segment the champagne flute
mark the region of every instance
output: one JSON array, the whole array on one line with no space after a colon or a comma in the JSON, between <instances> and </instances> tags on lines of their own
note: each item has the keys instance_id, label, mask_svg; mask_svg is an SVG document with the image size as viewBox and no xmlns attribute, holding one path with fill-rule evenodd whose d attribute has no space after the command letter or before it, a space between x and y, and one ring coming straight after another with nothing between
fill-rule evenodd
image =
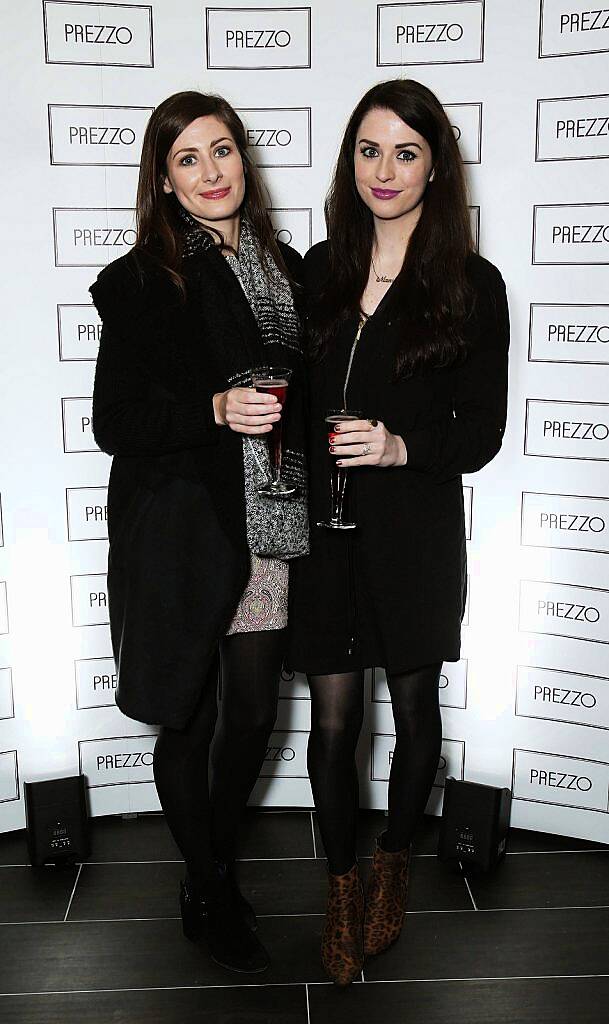
<instances>
[{"instance_id":1,"label":"champagne flute","mask_svg":"<svg viewBox=\"0 0 609 1024\"><path fill-rule=\"evenodd\" d=\"M297 488L281 480L282 452L282 420L287 400L288 387L292 373L291 369L279 367L265 367L256 367L252 372L252 382L256 391L271 394L278 400L282 407L281 419L272 424L272 430L268 436L269 442L272 475L270 481L258 489L258 493L263 496L278 499L282 499L295 494Z\"/></svg>"},{"instance_id":2,"label":"champagne flute","mask_svg":"<svg viewBox=\"0 0 609 1024\"><path fill-rule=\"evenodd\" d=\"M325 528L341 530L350 530L355 528L357 524L353 522L347 522L343 520L344 502L347 478L347 471L345 467L337 465L337 458L345 459L350 457L339 452L335 454L329 453L330 467L330 477L331 507L329 520L316 523L317 525ZM362 419L363 415L361 411L341 409L343 410L329 410L324 418L328 434L328 445L330 435L334 433L336 424Z\"/></svg>"}]
</instances>

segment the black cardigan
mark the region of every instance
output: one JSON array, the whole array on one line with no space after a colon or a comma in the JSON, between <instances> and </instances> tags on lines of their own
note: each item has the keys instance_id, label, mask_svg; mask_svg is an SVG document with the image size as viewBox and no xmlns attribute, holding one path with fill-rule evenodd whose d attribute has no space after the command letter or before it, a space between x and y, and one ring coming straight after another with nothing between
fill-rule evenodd
<instances>
[{"instance_id":1,"label":"black cardigan","mask_svg":"<svg viewBox=\"0 0 609 1024\"><path fill-rule=\"evenodd\" d=\"M327 439L323 419L326 409L343 407L342 389L357 319L347 322L324 359L310 368L310 488L312 548L310 558L299 560L292 577L290 603L290 667L314 673L340 672L377 664L395 673L434 662L460 658L460 626L466 599L466 557L461 474L477 472L499 452L506 420L509 323L505 288L498 269L473 253L467 268L476 299L475 313L467 325L470 354L464 363L392 381L396 347L404 327L390 290L362 332L353 363L347 397L348 405L382 421L390 431L403 437L407 448L407 466L389 468L357 467L347 473L350 511L359 528L349 534L318 529L315 522L328 518L329 486ZM327 243L320 243L306 255L303 268L306 295L318 292L328 273Z\"/></svg>"},{"instance_id":2,"label":"black cardigan","mask_svg":"<svg viewBox=\"0 0 609 1024\"><path fill-rule=\"evenodd\" d=\"M90 291L103 323L93 397L93 432L99 448L113 456L108 497L109 564L108 585L112 645L118 669L117 704L126 715L140 721L180 728L187 722L197 702L220 637L225 633L248 577L249 563L246 535L241 435L215 424L212 396L229 388L223 347L236 333L252 352L252 365L260 361L260 334L239 282L220 253L214 247L184 264L187 281L186 302L151 259L131 253L103 269ZM300 274L301 257L293 250L282 245L282 255L294 279Z\"/></svg>"}]
</instances>

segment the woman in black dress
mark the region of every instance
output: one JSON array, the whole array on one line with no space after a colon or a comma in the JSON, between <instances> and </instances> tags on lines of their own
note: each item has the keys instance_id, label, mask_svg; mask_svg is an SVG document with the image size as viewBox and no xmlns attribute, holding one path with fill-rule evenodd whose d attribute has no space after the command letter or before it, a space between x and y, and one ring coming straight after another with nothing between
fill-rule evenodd
<instances>
[{"instance_id":1,"label":"woman in black dress","mask_svg":"<svg viewBox=\"0 0 609 1024\"><path fill-rule=\"evenodd\" d=\"M461 474L479 471L500 450L506 417L509 322L504 284L498 269L474 252L462 163L451 125L434 93L414 81L398 80L375 85L360 101L346 128L326 206L328 240L311 248L303 265L311 359L310 376L311 555L297 563L290 598L290 666L308 674L312 700L308 766L329 868L330 894L321 955L328 974L339 984L348 984L360 972L364 956L383 951L400 934L405 906L410 842L435 780L442 740L438 685L442 662L460 657L460 626L466 599L466 557ZM358 795L355 750L362 724L364 668L385 667L397 733L388 788L388 829L378 838L365 906L355 853ZM351 533L316 527L330 515L329 454L347 467L348 518L358 525ZM338 425L329 440L323 419L329 409L362 410L362 419Z\"/></svg>"},{"instance_id":2,"label":"woman in black dress","mask_svg":"<svg viewBox=\"0 0 609 1024\"><path fill-rule=\"evenodd\" d=\"M135 249L103 270L90 290L103 322L93 401L93 427L98 446L113 457L108 496L109 559L108 582L112 644L118 668L117 705L132 719L162 726L154 751L154 777L166 819L186 862L187 878L180 895L186 937L206 935L212 956L222 966L245 973L264 970L269 956L253 933L255 914L238 889L233 870L238 822L261 766L275 718L287 614L288 559L308 549L305 505L258 498L268 465L267 432L282 418L285 472L304 488L300 327L290 283L300 266L300 256L275 240L260 179L248 156L245 129L232 107L220 97L184 91L166 99L153 113L144 138L137 202L138 233ZM252 369L264 364L293 370L285 411L275 398L252 389ZM216 697L219 662L222 676L222 697L218 719ZM212 780L208 782L208 761L212 739ZM278 537L276 518L287 528Z\"/></svg>"}]
</instances>

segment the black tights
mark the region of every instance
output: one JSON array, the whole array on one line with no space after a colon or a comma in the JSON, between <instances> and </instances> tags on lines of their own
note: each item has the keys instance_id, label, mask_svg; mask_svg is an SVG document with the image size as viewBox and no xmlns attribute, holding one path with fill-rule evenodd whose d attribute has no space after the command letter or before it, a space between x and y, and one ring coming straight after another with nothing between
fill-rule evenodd
<instances>
[{"instance_id":1,"label":"black tights","mask_svg":"<svg viewBox=\"0 0 609 1024\"><path fill-rule=\"evenodd\" d=\"M197 888L203 890L217 879L215 860L230 861L234 858L240 818L259 773L266 751L268 737L275 723L279 681L284 648L284 630L269 630L252 633L234 634L220 641L219 656L222 683L221 702L217 703L218 660L212 665L196 710L185 728L178 730L162 727L154 749L154 776L158 794L171 832L185 860L189 877ZM211 749L211 786L209 778L210 745Z\"/></svg>"},{"instance_id":2,"label":"black tights","mask_svg":"<svg viewBox=\"0 0 609 1024\"><path fill-rule=\"evenodd\" d=\"M343 674L309 676L311 694L311 730L308 748L308 769L323 842L331 874L342 874L350 870L356 860L356 832L359 798L355 752L363 720L363 671ZM399 675L388 675L396 737L390 772L388 796L388 827L383 839L383 848L389 851L402 850L408 846L428 800L437 770L441 751L442 733L438 687L441 664L433 664Z\"/></svg>"}]
</instances>

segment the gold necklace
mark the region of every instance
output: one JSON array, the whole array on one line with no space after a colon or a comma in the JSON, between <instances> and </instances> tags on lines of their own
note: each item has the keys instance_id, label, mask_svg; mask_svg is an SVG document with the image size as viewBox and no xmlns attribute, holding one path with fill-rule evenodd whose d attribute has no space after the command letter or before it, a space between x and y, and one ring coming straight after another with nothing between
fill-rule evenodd
<instances>
[{"instance_id":1,"label":"gold necklace","mask_svg":"<svg viewBox=\"0 0 609 1024\"><path fill-rule=\"evenodd\" d=\"M385 275L381 275L377 272L373 257L371 256L372 267L376 278L376 283L393 283L396 278L390 278Z\"/></svg>"}]
</instances>

